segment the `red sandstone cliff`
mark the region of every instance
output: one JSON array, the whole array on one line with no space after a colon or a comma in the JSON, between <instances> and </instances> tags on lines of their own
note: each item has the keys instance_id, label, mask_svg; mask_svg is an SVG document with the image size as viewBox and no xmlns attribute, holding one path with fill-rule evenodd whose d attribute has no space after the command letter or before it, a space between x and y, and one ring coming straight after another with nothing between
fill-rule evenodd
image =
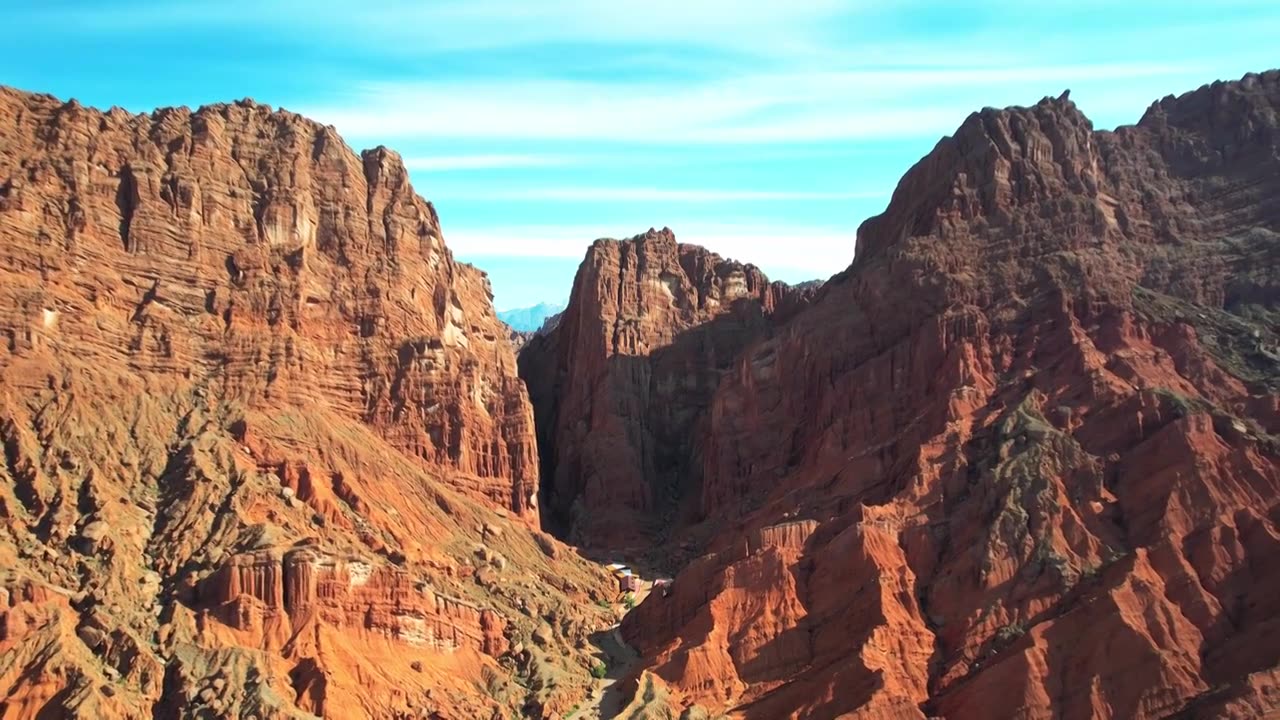
<instances>
[{"instance_id":1,"label":"red sandstone cliff","mask_svg":"<svg viewBox=\"0 0 1280 720\"><path fill-rule=\"evenodd\" d=\"M433 209L413 192L398 156L381 148L355 155L329 127L251 102L132 115L0 88L0 554L0 715L7 717L404 717L435 712L444 717L563 711L589 680L583 639L599 619L589 600L608 591L607 578L537 531L537 462L531 409L483 273L451 259ZM530 638L546 622L559 631L540 646Z\"/></svg>"},{"instance_id":2,"label":"red sandstone cliff","mask_svg":"<svg viewBox=\"0 0 1280 720\"><path fill-rule=\"evenodd\" d=\"M1252 717L1280 708L1280 165L1280 71L1160 100L1135 126L1099 133L1065 96L1029 107L977 112L905 175L886 211L860 228L855 263L821 290L811 306L738 357L713 392L699 438L700 513L718 530L705 555L679 573L669 598L655 593L624 620L623 633L643 654L644 683L678 708L692 704L746 718L815 717L1079 718Z\"/></svg>"},{"instance_id":3,"label":"red sandstone cliff","mask_svg":"<svg viewBox=\"0 0 1280 720\"><path fill-rule=\"evenodd\" d=\"M705 553L625 619L623 635L643 652L635 708L676 715L691 704L741 717L1253 717L1280 708L1280 333L1280 73L1270 73L1160 101L1133 127L1097 133L1067 98L974 115L905 176L886 212L860 229L856 262L815 294L798 295L662 232L592 246L559 329L530 343L520 358L537 410L550 521L601 547L647 541L656 527L705 543ZM6 90L0 96L0 475L0 713L7 717L464 717L565 711L582 693L586 638L605 579L537 531L530 412L480 274L449 259L432 210L412 193L402 167L385 150L354 156L324 127L249 103L129 117Z\"/></svg>"},{"instance_id":4,"label":"red sandstone cliff","mask_svg":"<svg viewBox=\"0 0 1280 720\"><path fill-rule=\"evenodd\" d=\"M569 532L575 540L597 547L640 547L652 541L653 533L686 511L684 500L697 486L695 431L717 385L741 350L768 330L774 310L799 304L798 295L782 283L772 283L755 267L724 259L700 247L677 243L672 231L663 228L624 241L599 239L590 247L577 274L569 304L555 328L530 340L520 354L521 374L529 384L538 423L548 513L551 524Z\"/></svg>"}]
</instances>

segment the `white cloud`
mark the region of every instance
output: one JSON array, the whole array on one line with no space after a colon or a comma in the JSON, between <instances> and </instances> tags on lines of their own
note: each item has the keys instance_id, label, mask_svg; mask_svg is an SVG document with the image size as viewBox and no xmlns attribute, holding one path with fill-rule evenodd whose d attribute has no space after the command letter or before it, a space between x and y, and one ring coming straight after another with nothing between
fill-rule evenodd
<instances>
[{"instance_id":1,"label":"white cloud","mask_svg":"<svg viewBox=\"0 0 1280 720\"><path fill-rule=\"evenodd\" d=\"M740 201L829 201L859 199L888 198L888 192L872 191L794 191L738 189L679 189L648 187L538 187L511 189L488 189L454 190L446 187L432 191L432 199L437 201L449 199L530 200L563 201L567 202L594 201L689 203Z\"/></svg>"},{"instance_id":2,"label":"white cloud","mask_svg":"<svg viewBox=\"0 0 1280 720\"><path fill-rule=\"evenodd\" d=\"M710 223L688 223L671 226L679 242L701 245L725 257L755 264L770 274L795 278L825 278L848 267L854 254L855 228L798 225L782 227L756 224ZM455 254L478 260L484 256L517 257L582 258L591 243L601 237L628 238L648 228L614 228L615 232L602 234L600 226L521 226L447 230L445 240Z\"/></svg>"},{"instance_id":3,"label":"white cloud","mask_svg":"<svg viewBox=\"0 0 1280 720\"><path fill-rule=\"evenodd\" d=\"M558 166L575 164L581 160L563 155L527 154L474 154L472 155L452 155L409 157L404 159L405 166L411 170L426 172L438 172Z\"/></svg>"},{"instance_id":4,"label":"white cloud","mask_svg":"<svg viewBox=\"0 0 1280 720\"><path fill-rule=\"evenodd\" d=\"M654 143L765 143L851 139L917 137L949 133L972 110L975 93L993 97L992 88L1028 103L1075 83L1105 82L1114 86L1185 71L1177 65L1127 64L755 73L699 83L619 82L497 78L409 83L370 83L359 87L340 101L301 109L304 113L336 126L345 135L364 138L435 138L607 141Z\"/></svg>"},{"instance_id":5,"label":"white cloud","mask_svg":"<svg viewBox=\"0 0 1280 720\"><path fill-rule=\"evenodd\" d=\"M436 48L479 49L537 43L573 42L600 44L664 45L686 43L702 46L781 51L807 37L826 20L855 6L843 0L756 0L748 4L735 0L617 0L558 0L554 2L529 2L525 0L448 0L429 3L393 3L383 12L363 13L369 22L387 30L413 32L419 39L435 43ZM420 25L405 25L406 14L420 18Z\"/></svg>"}]
</instances>

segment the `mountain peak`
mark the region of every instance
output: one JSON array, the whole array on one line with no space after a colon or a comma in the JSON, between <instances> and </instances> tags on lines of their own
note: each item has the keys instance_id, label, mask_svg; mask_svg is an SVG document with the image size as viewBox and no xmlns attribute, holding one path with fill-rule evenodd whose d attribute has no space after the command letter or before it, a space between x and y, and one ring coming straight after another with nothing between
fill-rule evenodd
<instances>
[{"instance_id":1,"label":"mountain peak","mask_svg":"<svg viewBox=\"0 0 1280 720\"><path fill-rule=\"evenodd\" d=\"M529 307L515 308L497 312L497 317L514 330L521 332L531 332L539 330L547 319L560 312L564 309L564 303L540 302Z\"/></svg>"},{"instance_id":2,"label":"mountain peak","mask_svg":"<svg viewBox=\"0 0 1280 720\"><path fill-rule=\"evenodd\" d=\"M1098 159L1092 124L1070 99L1068 91L1055 98L1047 96L1031 107L986 108L970 115L952 135L944 138L903 176L886 211L865 221L858 231L856 258L868 259L906 238L980 221L999 224L1017 206L1048 202L1059 193L1092 192L1098 185Z\"/></svg>"}]
</instances>

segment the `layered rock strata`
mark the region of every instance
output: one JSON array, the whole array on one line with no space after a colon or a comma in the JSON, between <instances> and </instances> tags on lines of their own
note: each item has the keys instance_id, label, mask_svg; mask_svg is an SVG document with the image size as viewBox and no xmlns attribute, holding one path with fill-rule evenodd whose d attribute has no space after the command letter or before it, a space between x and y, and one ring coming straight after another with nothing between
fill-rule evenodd
<instances>
[{"instance_id":1,"label":"layered rock strata","mask_svg":"<svg viewBox=\"0 0 1280 720\"><path fill-rule=\"evenodd\" d=\"M885 212L860 227L854 264L819 290L811 305L732 359L707 396L706 422L696 432L701 514L712 538L666 594L654 594L624 620L622 634L643 653L641 683L660 691L677 713L692 706L740 717L1254 717L1277 710L1280 526L1280 73L1273 71L1159 100L1135 126L1097 132L1065 94L1028 107L976 112L905 175ZM625 423L607 436L628 437L645 426ZM592 445L589 440L559 454L571 457ZM594 511L591 492L581 492L586 514ZM588 479L571 464L554 471Z\"/></svg>"},{"instance_id":2,"label":"layered rock strata","mask_svg":"<svg viewBox=\"0 0 1280 720\"><path fill-rule=\"evenodd\" d=\"M643 547L674 520L695 514L699 466L695 436L713 392L742 349L769 332L775 312L803 304L802 293L769 281L758 268L722 258L698 246L678 243L669 228L621 241L602 238L590 247L576 277L570 302L555 327L530 340L520 354L521 375L528 382L538 423L548 521L552 527L587 545L605 547Z\"/></svg>"},{"instance_id":3,"label":"layered rock strata","mask_svg":"<svg viewBox=\"0 0 1280 720\"><path fill-rule=\"evenodd\" d=\"M330 127L249 101L136 115L0 88L0 547L0 714L7 718L293 717L461 717L561 713L580 699L591 680L585 638L608 615L590 602L610 592L609 578L537 530L537 463L532 412L483 273L450 257L434 209L414 193L400 158L386 148L353 153ZM546 624L558 629L548 646L532 643L533 632Z\"/></svg>"}]
</instances>

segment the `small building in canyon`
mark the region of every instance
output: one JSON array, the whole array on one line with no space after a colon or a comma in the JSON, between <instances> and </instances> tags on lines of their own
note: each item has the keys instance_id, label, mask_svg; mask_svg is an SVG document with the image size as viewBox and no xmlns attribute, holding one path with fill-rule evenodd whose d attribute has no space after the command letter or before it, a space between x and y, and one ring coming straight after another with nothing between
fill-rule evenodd
<instances>
[{"instance_id":1,"label":"small building in canyon","mask_svg":"<svg viewBox=\"0 0 1280 720\"><path fill-rule=\"evenodd\" d=\"M637 592L640 588L640 578L628 567L620 563L612 563L608 567L615 578L618 582L620 592Z\"/></svg>"}]
</instances>

